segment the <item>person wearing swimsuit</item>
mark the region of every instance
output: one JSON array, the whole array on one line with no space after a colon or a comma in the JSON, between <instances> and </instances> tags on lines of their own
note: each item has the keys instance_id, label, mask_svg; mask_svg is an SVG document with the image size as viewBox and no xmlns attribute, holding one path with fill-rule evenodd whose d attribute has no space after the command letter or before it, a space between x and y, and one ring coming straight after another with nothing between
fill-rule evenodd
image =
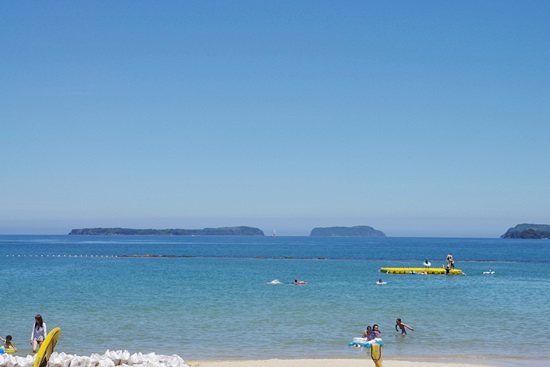
<instances>
[{"instance_id":1,"label":"person wearing swimsuit","mask_svg":"<svg viewBox=\"0 0 550 367\"><path fill-rule=\"evenodd\" d=\"M403 323L401 319L399 318L397 318L395 327L396 331L400 331L398 330L398 326L400 330L402 335L406 335L407 334L406 329L408 329L414 331L414 329L407 325Z\"/></svg>"}]
</instances>

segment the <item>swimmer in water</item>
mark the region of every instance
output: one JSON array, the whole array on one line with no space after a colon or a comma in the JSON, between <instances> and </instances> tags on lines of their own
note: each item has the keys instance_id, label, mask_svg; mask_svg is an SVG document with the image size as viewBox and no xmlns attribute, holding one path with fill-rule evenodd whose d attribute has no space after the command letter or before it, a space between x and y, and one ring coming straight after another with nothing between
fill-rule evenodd
<instances>
[{"instance_id":1,"label":"swimmer in water","mask_svg":"<svg viewBox=\"0 0 550 367\"><path fill-rule=\"evenodd\" d=\"M17 348L12 344L12 337L11 335L7 335L5 339L4 339L0 337L0 340L4 342L4 348L6 351L17 352Z\"/></svg>"},{"instance_id":2,"label":"swimmer in water","mask_svg":"<svg viewBox=\"0 0 550 367\"><path fill-rule=\"evenodd\" d=\"M398 327L400 328L402 336L407 334L406 329L408 329L412 331L414 331L414 329L406 324L404 324L400 318L397 318L395 328L396 331L398 331Z\"/></svg>"}]
</instances>

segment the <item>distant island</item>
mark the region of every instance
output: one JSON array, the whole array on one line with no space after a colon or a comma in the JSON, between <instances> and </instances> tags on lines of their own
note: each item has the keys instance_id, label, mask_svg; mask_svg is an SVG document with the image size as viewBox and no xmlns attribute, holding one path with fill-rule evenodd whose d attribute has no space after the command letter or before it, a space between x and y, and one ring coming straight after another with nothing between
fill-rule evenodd
<instances>
[{"instance_id":1,"label":"distant island","mask_svg":"<svg viewBox=\"0 0 550 367\"><path fill-rule=\"evenodd\" d=\"M232 236L264 236L264 232L257 228L242 226L235 227L210 228L198 229L141 229L119 228L93 228L73 229L68 235L153 235L176 236L202 236L209 235Z\"/></svg>"},{"instance_id":2,"label":"distant island","mask_svg":"<svg viewBox=\"0 0 550 367\"><path fill-rule=\"evenodd\" d=\"M315 228L311 231L310 236L331 237L386 237L385 233L384 233L369 226L356 226L352 227L321 227Z\"/></svg>"},{"instance_id":3,"label":"distant island","mask_svg":"<svg viewBox=\"0 0 550 367\"><path fill-rule=\"evenodd\" d=\"M550 225L540 224L527 224L519 224L512 228L508 229L506 233L501 236L501 238L506 238L529 239L546 239L550 238Z\"/></svg>"}]
</instances>

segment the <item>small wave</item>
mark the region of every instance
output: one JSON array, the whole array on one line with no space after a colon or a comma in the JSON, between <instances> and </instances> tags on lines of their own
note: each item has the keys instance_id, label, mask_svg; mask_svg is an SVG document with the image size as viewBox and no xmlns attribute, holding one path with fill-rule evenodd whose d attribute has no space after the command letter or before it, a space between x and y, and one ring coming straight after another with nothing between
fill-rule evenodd
<instances>
[{"instance_id":1,"label":"small wave","mask_svg":"<svg viewBox=\"0 0 550 367\"><path fill-rule=\"evenodd\" d=\"M111 351L107 350L104 354L93 354L88 357L54 352L50 357L48 367L64 367L68 366L75 367L110 367L121 366L146 367L189 367L179 355L158 355L154 353L144 354L141 353L131 354L127 351ZM0 367L9 367L13 366L24 367L32 367L35 359L35 355L28 355L24 357L7 354L0 354Z\"/></svg>"}]
</instances>

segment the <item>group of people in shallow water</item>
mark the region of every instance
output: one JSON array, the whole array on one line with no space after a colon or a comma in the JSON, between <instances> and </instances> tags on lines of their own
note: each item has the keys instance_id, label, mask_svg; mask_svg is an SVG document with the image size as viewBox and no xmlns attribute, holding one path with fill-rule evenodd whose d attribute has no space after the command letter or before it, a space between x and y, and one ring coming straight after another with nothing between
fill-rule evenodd
<instances>
[{"instance_id":1,"label":"group of people in shallow water","mask_svg":"<svg viewBox=\"0 0 550 367\"><path fill-rule=\"evenodd\" d=\"M368 343L380 338L381 332L378 325L375 324L371 327L370 325L364 330L361 338L354 338L353 341L360 344L355 344L355 346L359 346L364 343ZM414 329L408 325L402 322L401 318L396 318L395 331L400 331L402 335L406 335L408 330L414 331Z\"/></svg>"},{"instance_id":2,"label":"group of people in shallow water","mask_svg":"<svg viewBox=\"0 0 550 367\"><path fill-rule=\"evenodd\" d=\"M375 324L371 327L370 325L366 327L366 328L363 333L362 338L365 338L367 341L372 340L378 337L381 333L377 324Z\"/></svg>"},{"instance_id":3,"label":"group of people in shallow water","mask_svg":"<svg viewBox=\"0 0 550 367\"><path fill-rule=\"evenodd\" d=\"M47 336L47 331L46 324L43 320L42 316L39 314L35 316L35 323L34 323L30 341L32 347L33 353L36 353L38 349ZM3 351L13 353L17 352L17 348L15 346L12 342L12 335L7 335L5 339L0 337L0 339L3 343Z\"/></svg>"}]
</instances>

